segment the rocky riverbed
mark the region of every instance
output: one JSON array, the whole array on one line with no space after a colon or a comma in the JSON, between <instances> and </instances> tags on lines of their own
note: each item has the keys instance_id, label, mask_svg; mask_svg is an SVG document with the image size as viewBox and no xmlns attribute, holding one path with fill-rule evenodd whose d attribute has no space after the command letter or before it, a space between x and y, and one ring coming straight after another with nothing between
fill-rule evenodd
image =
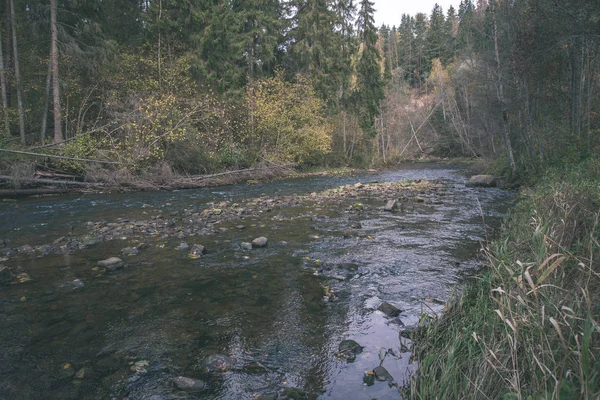
<instances>
[{"instance_id":1,"label":"rocky riverbed","mask_svg":"<svg viewBox=\"0 0 600 400\"><path fill-rule=\"evenodd\" d=\"M339 185L305 185L298 192L242 193L231 197L142 202L100 219L72 219L56 238L50 231L29 239L12 235L0 239L0 316L7 324L0 337L4 350L0 356L0 397L33 398L50 390L50 398L127 398L131 399L212 398L335 398L358 394L366 398L397 398L415 364L406 334L427 314L441 312L453 286L478 265L477 250L490 225L497 224L513 195L498 189L467 189L459 170L426 167L404 180L401 172L347 178Z\"/></svg>"}]
</instances>

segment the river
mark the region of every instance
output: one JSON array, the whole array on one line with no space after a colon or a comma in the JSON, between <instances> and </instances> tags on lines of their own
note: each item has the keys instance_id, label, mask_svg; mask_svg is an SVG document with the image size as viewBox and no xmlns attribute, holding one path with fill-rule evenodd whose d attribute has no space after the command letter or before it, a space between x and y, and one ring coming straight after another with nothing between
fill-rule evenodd
<instances>
[{"instance_id":1,"label":"river","mask_svg":"<svg viewBox=\"0 0 600 400\"><path fill-rule=\"evenodd\" d=\"M270 183L167 192L79 195L35 198L0 202L0 246L0 263L12 270L13 282L0 288L0 399L238 399L275 398L287 388L299 388L309 399L396 399L417 364L411 357L410 341L401 338L399 333L416 325L424 314L440 313L455 288L482 264L479 244L499 225L515 194L495 188L484 189L466 188L463 168L459 165L411 164L400 169L354 176L300 178ZM120 256L121 249L141 242L139 234L126 234L76 249L68 248L69 238L79 238L133 221L179 220L212 209L211 221L201 230L182 230L177 237L154 231L137 255ZM357 183L402 181L413 180L439 185L435 190L421 190L419 199L394 213L384 211L385 198L374 196L342 199L334 203L310 201L310 194ZM220 222L218 208L295 198L305 200ZM353 362L339 357L338 344L350 338L364 347ZM364 385L363 375L381 364L395 381ZM204 381L202 391L192 392L175 388L172 381L177 375ZM204 244L209 252L197 260L174 248L181 242ZM121 257L127 266L113 273L97 268L97 261L113 256ZM65 242L65 253L40 256L39 251L16 251L27 244L33 249ZM205 358L219 353L228 357L227 369L208 371ZM244 250L239 245L260 236L268 237L269 247ZM398 319L390 317L375 309L384 301L402 310Z\"/></svg>"}]
</instances>

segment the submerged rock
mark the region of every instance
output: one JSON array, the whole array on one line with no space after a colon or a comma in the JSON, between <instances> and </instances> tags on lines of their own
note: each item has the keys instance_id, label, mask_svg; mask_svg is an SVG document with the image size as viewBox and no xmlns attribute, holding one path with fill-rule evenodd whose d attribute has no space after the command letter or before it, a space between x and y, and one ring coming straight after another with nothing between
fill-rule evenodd
<instances>
[{"instance_id":1,"label":"submerged rock","mask_svg":"<svg viewBox=\"0 0 600 400\"><path fill-rule=\"evenodd\" d=\"M109 258L104 260L98 261L97 265L106 269L110 271L115 271L124 267L124 263L123 262L120 258L116 257L111 257Z\"/></svg>"},{"instance_id":2,"label":"submerged rock","mask_svg":"<svg viewBox=\"0 0 600 400\"><path fill-rule=\"evenodd\" d=\"M344 340L339 344L338 349L338 358L343 359L349 362L356 360L356 355L362 353L363 347L359 345L356 341L352 340Z\"/></svg>"},{"instance_id":3,"label":"submerged rock","mask_svg":"<svg viewBox=\"0 0 600 400\"><path fill-rule=\"evenodd\" d=\"M11 283L13 276L13 275L10 270L6 266L0 265L0 286L7 285Z\"/></svg>"},{"instance_id":4,"label":"submerged rock","mask_svg":"<svg viewBox=\"0 0 600 400\"><path fill-rule=\"evenodd\" d=\"M263 248L267 246L268 242L268 241L266 237L259 237L255 239L251 243L253 248Z\"/></svg>"},{"instance_id":5,"label":"submerged rock","mask_svg":"<svg viewBox=\"0 0 600 400\"><path fill-rule=\"evenodd\" d=\"M388 317L397 317L401 312L401 310L387 302L383 302L378 306L377 310L382 312L383 313Z\"/></svg>"},{"instance_id":6,"label":"submerged rock","mask_svg":"<svg viewBox=\"0 0 600 400\"><path fill-rule=\"evenodd\" d=\"M171 380L172 384L179 390L190 392L194 392L203 390L206 385L204 381L196 379L185 377L179 376Z\"/></svg>"},{"instance_id":7,"label":"submerged rock","mask_svg":"<svg viewBox=\"0 0 600 400\"><path fill-rule=\"evenodd\" d=\"M279 399L282 400L308 400L309 398L307 394L301 390L296 388L287 388L280 394Z\"/></svg>"},{"instance_id":8,"label":"submerged rock","mask_svg":"<svg viewBox=\"0 0 600 400\"><path fill-rule=\"evenodd\" d=\"M240 247L244 250L252 250L253 246L252 247L252 243L248 242L242 242L241 244L240 242Z\"/></svg>"},{"instance_id":9,"label":"submerged rock","mask_svg":"<svg viewBox=\"0 0 600 400\"><path fill-rule=\"evenodd\" d=\"M215 354L209 356L204 359L204 367L207 372L227 371L232 368L234 364L233 360L229 357L225 355L219 354Z\"/></svg>"},{"instance_id":10,"label":"submerged rock","mask_svg":"<svg viewBox=\"0 0 600 400\"><path fill-rule=\"evenodd\" d=\"M466 186L473 187L495 187L497 183L497 181L495 177L491 175L474 175L467 181Z\"/></svg>"}]
</instances>

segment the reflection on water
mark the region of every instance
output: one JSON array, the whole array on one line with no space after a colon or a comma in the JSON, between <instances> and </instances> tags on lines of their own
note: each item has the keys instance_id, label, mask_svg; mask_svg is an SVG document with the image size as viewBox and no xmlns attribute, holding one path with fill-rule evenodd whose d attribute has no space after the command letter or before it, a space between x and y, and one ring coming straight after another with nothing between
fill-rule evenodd
<instances>
[{"instance_id":1,"label":"reflection on water","mask_svg":"<svg viewBox=\"0 0 600 400\"><path fill-rule=\"evenodd\" d=\"M196 261L171 248L149 247L135 256L123 257L128 267L112 274L94 270L96 260L119 254L129 241L106 242L70 255L12 258L3 264L26 271L33 281L0 288L0 399L90 399L94 398L165 399L250 399L292 387L303 389L310 398L353 399L400 399L399 390L383 381L366 387L362 380L364 372L378 366L385 350L392 349L382 363L401 387L415 366L409 359L410 352L399 343L401 324L414 325L422 312L438 312L462 275L478 265L477 252L487 226L497 226L512 197L507 191L467 189L459 169L427 164L365 176L300 179L250 186L236 186L175 192L112 194L30 199L0 204L0 238L10 238L11 246L48 243L69 232L84 233L86 221L149 217L144 204L176 214L185 209L202 209L206 202L307 193L358 182L410 179L442 179L447 186L433 199L416 208L393 214L381 211L383 199L363 199L369 211L360 215L360 236L345 235L351 222L344 205L324 207L301 205L245 220L246 230L235 230L236 223L223 223L217 234L193 239L209 248L209 254ZM355 339L364 349L351 364L337 358L338 344L345 339ZM205 390L195 393L180 391L169 382L178 375L206 381ZM231 357L233 365L224 371L207 372L205 357L218 353ZM384 300L403 310L399 323L374 310ZM258 236L268 236L270 247L244 252L238 244ZM76 289L60 286L79 278L86 286Z\"/></svg>"}]
</instances>

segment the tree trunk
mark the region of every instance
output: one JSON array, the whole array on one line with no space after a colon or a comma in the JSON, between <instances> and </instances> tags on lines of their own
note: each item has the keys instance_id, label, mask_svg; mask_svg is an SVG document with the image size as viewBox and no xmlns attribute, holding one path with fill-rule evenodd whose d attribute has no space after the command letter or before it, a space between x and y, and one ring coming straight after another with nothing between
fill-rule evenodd
<instances>
[{"instance_id":1,"label":"tree trunk","mask_svg":"<svg viewBox=\"0 0 600 400\"><path fill-rule=\"evenodd\" d=\"M26 145L25 129L24 122L24 113L22 101L22 89L18 54L17 39L16 31L15 20L14 0L10 0L10 8L13 51L15 75L17 90L18 116L19 114L19 128L21 144Z\"/></svg>"},{"instance_id":2,"label":"tree trunk","mask_svg":"<svg viewBox=\"0 0 600 400\"><path fill-rule=\"evenodd\" d=\"M40 133L40 145L44 146L45 142L47 123L47 117L49 105L49 99L51 86L52 70L52 62L50 59L48 63L48 68L46 82L44 98L44 102L42 114Z\"/></svg>"},{"instance_id":3,"label":"tree trunk","mask_svg":"<svg viewBox=\"0 0 600 400\"><path fill-rule=\"evenodd\" d=\"M62 122L60 99L59 70L58 65L57 31L57 7L56 0L50 0L51 14L51 52L52 74L53 98L54 130L54 141L59 142L63 141Z\"/></svg>"},{"instance_id":4,"label":"tree trunk","mask_svg":"<svg viewBox=\"0 0 600 400\"><path fill-rule=\"evenodd\" d=\"M7 93L5 72L4 65L3 52L2 39L0 36L0 80L2 105L3 109L6 136L9 137L10 135L10 128L8 112Z\"/></svg>"},{"instance_id":5,"label":"tree trunk","mask_svg":"<svg viewBox=\"0 0 600 400\"><path fill-rule=\"evenodd\" d=\"M512 172L516 172L516 165L511 142L508 115L507 105L505 97L501 64L498 42L498 31L495 6L493 0L490 4L492 5L494 50L497 69L497 91L498 99L501 105L502 119L501 125L511 168Z\"/></svg>"}]
</instances>

